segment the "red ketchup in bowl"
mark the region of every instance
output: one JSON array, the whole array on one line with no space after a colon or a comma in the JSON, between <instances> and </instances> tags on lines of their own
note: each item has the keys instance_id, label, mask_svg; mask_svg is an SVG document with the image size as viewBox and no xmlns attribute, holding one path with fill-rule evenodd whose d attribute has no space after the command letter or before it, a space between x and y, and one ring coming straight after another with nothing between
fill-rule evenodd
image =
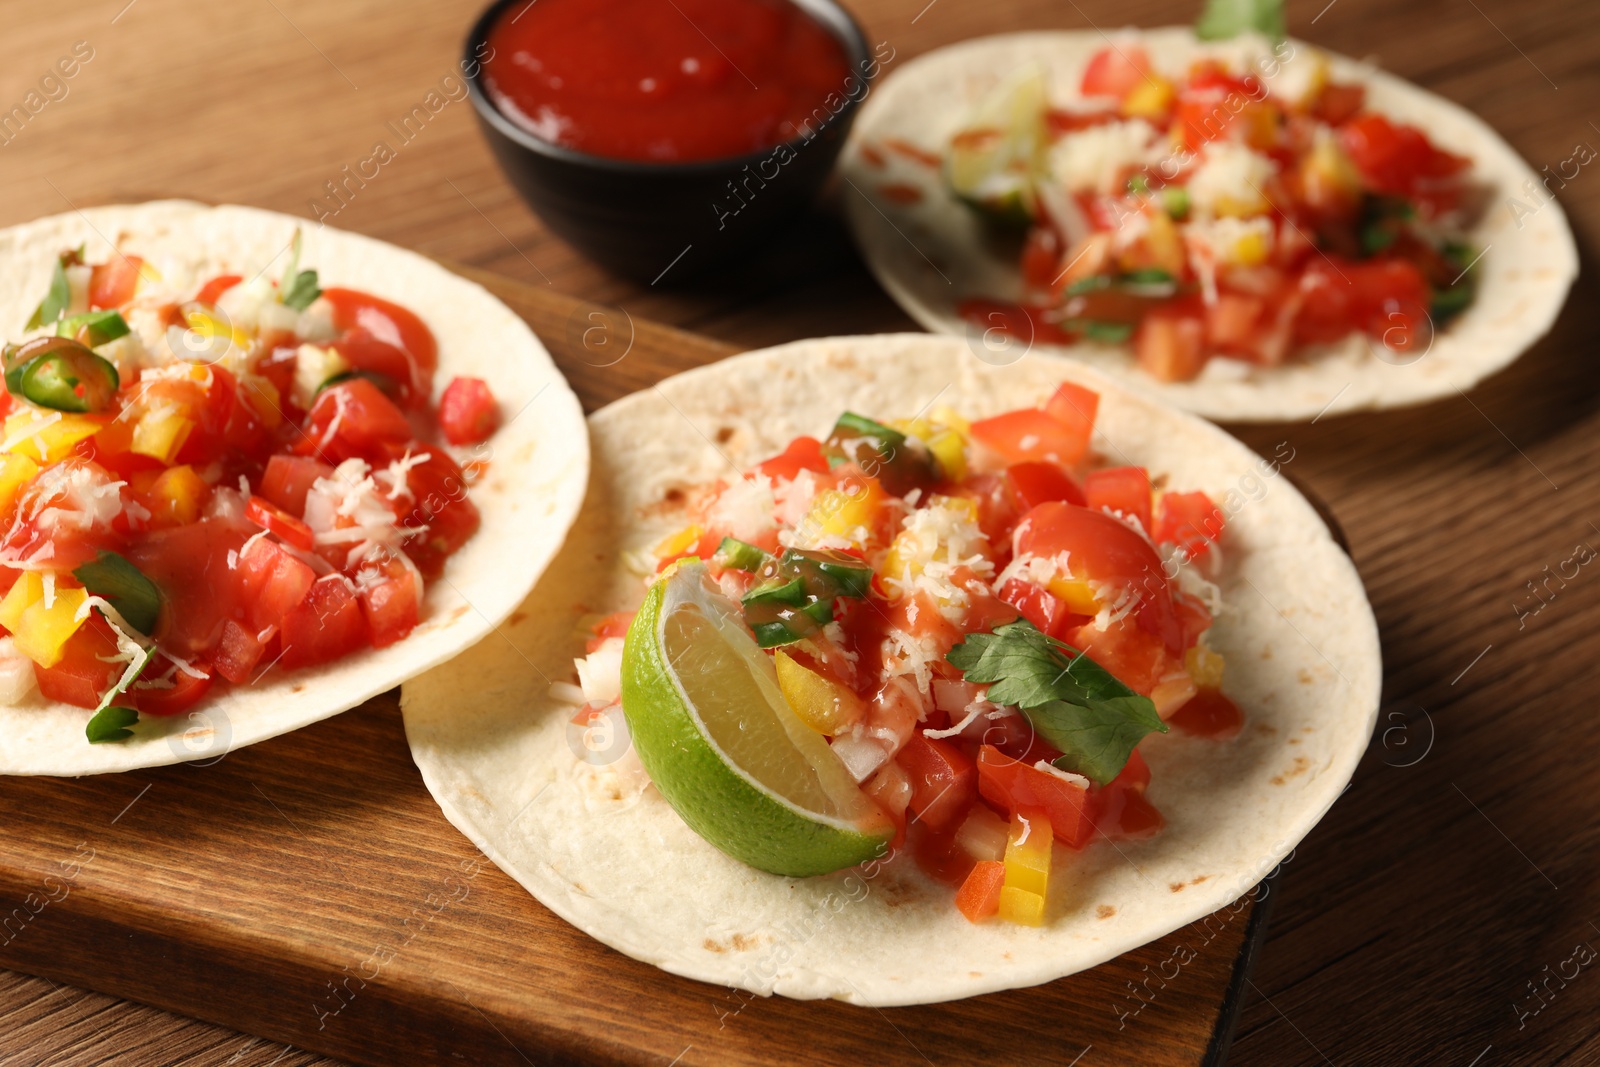
<instances>
[{"instance_id":1,"label":"red ketchup in bowl","mask_svg":"<svg viewBox=\"0 0 1600 1067\"><path fill-rule=\"evenodd\" d=\"M508 6L487 36L491 52L483 65L482 83L497 109L535 136L572 150L614 159L655 162L700 161L740 156L785 143L820 125L832 114L824 101L849 91L850 67L842 44L828 29L787 0L536 0Z\"/></svg>"}]
</instances>

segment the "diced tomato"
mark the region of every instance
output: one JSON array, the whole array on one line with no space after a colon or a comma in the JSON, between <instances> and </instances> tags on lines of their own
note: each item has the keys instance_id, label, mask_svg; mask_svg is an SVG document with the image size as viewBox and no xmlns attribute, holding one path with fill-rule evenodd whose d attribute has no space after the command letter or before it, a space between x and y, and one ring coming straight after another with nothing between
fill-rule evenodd
<instances>
[{"instance_id":1,"label":"diced tomato","mask_svg":"<svg viewBox=\"0 0 1600 1067\"><path fill-rule=\"evenodd\" d=\"M1175 598L1175 605L1182 633L1181 646L1186 650L1195 644L1201 634L1210 628L1213 620L1210 612L1198 598L1188 593L1179 593Z\"/></svg>"},{"instance_id":2,"label":"diced tomato","mask_svg":"<svg viewBox=\"0 0 1600 1067\"><path fill-rule=\"evenodd\" d=\"M188 710L206 696L212 684L212 675L205 671L199 678L180 669L173 673L171 687L140 688L137 683L130 692L140 712L154 716L165 717L176 715ZM165 674L166 662L163 657L157 657L145 672L145 677L155 677Z\"/></svg>"},{"instance_id":3,"label":"diced tomato","mask_svg":"<svg viewBox=\"0 0 1600 1067\"><path fill-rule=\"evenodd\" d=\"M970 922L978 923L998 912L1000 892L1004 884L1005 866L1001 861L985 860L977 863L962 884L956 896L956 906Z\"/></svg>"},{"instance_id":4,"label":"diced tomato","mask_svg":"<svg viewBox=\"0 0 1600 1067\"><path fill-rule=\"evenodd\" d=\"M1100 396L1097 392L1071 382L1062 382L1043 406L1045 411L1064 425L1072 432L1081 436L1086 443L1090 438L1097 416Z\"/></svg>"},{"instance_id":5,"label":"diced tomato","mask_svg":"<svg viewBox=\"0 0 1600 1067\"><path fill-rule=\"evenodd\" d=\"M980 745L977 763L979 790L983 798L1009 815L1021 808L1042 810L1048 817L1056 838L1071 848L1080 848L1088 841L1093 828L1086 816L1087 787L1008 756L992 745Z\"/></svg>"},{"instance_id":6,"label":"diced tomato","mask_svg":"<svg viewBox=\"0 0 1600 1067\"><path fill-rule=\"evenodd\" d=\"M273 454L268 461L260 482L259 495L294 516L303 516L307 494L318 479L333 477L334 468L314 458L279 454Z\"/></svg>"},{"instance_id":7,"label":"diced tomato","mask_svg":"<svg viewBox=\"0 0 1600 1067\"><path fill-rule=\"evenodd\" d=\"M360 593L361 605L374 648L388 647L409 635L420 620L420 596L415 574L397 559L391 559L381 579L364 585Z\"/></svg>"},{"instance_id":8,"label":"diced tomato","mask_svg":"<svg viewBox=\"0 0 1600 1067\"><path fill-rule=\"evenodd\" d=\"M1164 824L1163 816L1145 799L1145 791L1150 779L1150 771L1141 754L1135 748L1127 763L1115 779L1103 788L1091 789L1089 801L1089 818L1095 828L1109 837L1124 839L1148 837L1161 829Z\"/></svg>"},{"instance_id":9,"label":"diced tomato","mask_svg":"<svg viewBox=\"0 0 1600 1067\"><path fill-rule=\"evenodd\" d=\"M908 822L907 838L918 865L926 875L953 888L960 886L971 871L975 860L956 840L956 833L962 820L958 817L952 826L937 830L918 818Z\"/></svg>"},{"instance_id":10,"label":"diced tomato","mask_svg":"<svg viewBox=\"0 0 1600 1067\"><path fill-rule=\"evenodd\" d=\"M63 646L61 659L52 667L44 668L34 664L34 671L42 694L46 699L91 709L97 707L106 691L117 681L127 664L116 659L119 654L116 639L109 624L97 613L92 613Z\"/></svg>"},{"instance_id":11,"label":"diced tomato","mask_svg":"<svg viewBox=\"0 0 1600 1067\"><path fill-rule=\"evenodd\" d=\"M1225 522L1223 513L1204 492L1164 493L1159 504L1152 536L1159 543L1171 543L1183 548L1189 559L1198 559L1208 551L1211 543L1220 538Z\"/></svg>"},{"instance_id":12,"label":"diced tomato","mask_svg":"<svg viewBox=\"0 0 1600 1067\"><path fill-rule=\"evenodd\" d=\"M1081 505L1085 503L1085 497L1077 482L1057 464L1041 462L1026 462L1012 465L1005 471L1005 477L1018 511L1025 512L1042 503L1060 501Z\"/></svg>"},{"instance_id":13,"label":"diced tomato","mask_svg":"<svg viewBox=\"0 0 1600 1067\"><path fill-rule=\"evenodd\" d=\"M976 773L972 760L952 743L939 739L927 738L920 731L913 733L896 757L910 779L912 791L909 803L910 810L923 822L936 831L950 828L976 798Z\"/></svg>"},{"instance_id":14,"label":"diced tomato","mask_svg":"<svg viewBox=\"0 0 1600 1067\"><path fill-rule=\"evenodd\" d=\"M1152 309L1136 327L1133 341L1136 357L1141 367L1160 381L1188 381L1198 376L1205 363L1204 334L1205 330L1203 320L1180 301Z\"/></svg>"},{"instance_id":15,"label":"diced tomato","mask_svg":"<svg viewBox=\"0 0 1600 1067\"><path fill-rule=\"evenodd\" d=\"M328 662L350 654L368 643L368 629L358 598L346 579L335 573L316 580L300 605L283 615L280 633L282 645L281 664L288 669Z\"/></svg>"},{"instance_id":16,"label":"diced tomato","mask_svg":"<svg viewBox=\"0 0 1600 1067\"><path fill-rule=\"evenodd\" d=\"M1208 307L1206 313L1206 341L1211 349L1246 356L1253 352L1266 304L1262 298L1251 295L1224 291L1219 293L1216 302Z\"/></svg>"},{"instance_id":17,"label":"diced tomato","mask_svg":"<svg viewBox=\"0 0 1600 1067\"><path fill-rule=\"evenodd\" d=\"M1009 485L1002 474L981 473L969 476L963 484L952 491L953 495L974 501L978 508L978 522L980 529L993 548L1003 557L1009 550L1009 533L1018 513Z\"/></svg>"},{"instance_id":18,"label":"diced tomato","mask_svg":"<svg viewBox=\"0 0 1600 1067\"><path fill-rule=\"evenodd\" d=\"M214 669L226 680L235 684L243 684L249 681L254 670L263 657L265 647L254 634L230 618L224 624L221 638L214 657Z\"/></svg>"},{"instance_id":19,"label":"diced tomato","mask_svg":"<svg viewBox=\"0 0 1600 1067\"><path fill-rule=\"evenodd\" d=\"M275 542L263 538L254 541L239 555L237 572L244 602L248 605L251 624L259 628L277 624L290 612L303 605L316 578L312 567Z\"/></svg>"},{"instance_id":20,"label":"diced tomato","mask_svg":"<svg viewBox=\"0 0 1600 1067\"><path fill-rule=\"evenodd\" d=\"M1041 408L1024 408L971 423L971 436L997 453L1009 463L1042 462L1070 465L1076 465L1088 450L1089 436L1081 426L1070 426Z\"/></svg>"},{"instance_id":21,"label":"diced tomato","mask_svg":"<svg viewBox=\"0 0 1600 1067\"><path fill-rule=\"evenodd\" d=\"M591 653L597 650L603 641L613 638L624 638L637 612L631 611L624 611L609 614L596 623L591 630L592 636L587 643L586 652Z\"/></svg>"},{"instance_id":22,"label":"diced tomato","mask_svg":"<svg viewBox=\"0 0 1600 1067\"><path fill-rule=\"evenodd\" d=\"M1066 640L1072 646L1083 650L1120 681L1139 694L1148 696L1166 675L1181 667L1181 644L1183 632L1174 615L1165 616L1170 628L1161 629L1149 624L1143 616L1125 619L1103 630L1093 626L1084 626Z\"/></svg>"},{"instance_id":23,"label":"diced tomato","mask_svg":"<svg viewBox=\"0 0 1600 1067\"><path fill-rule=\"evenodd\" d=\"M309 415L307 434L296 446L304 454L310 452L341 460L357 456L371 459L385 444L404 443L411 439L411 427L404 413L368 379L358 377L344 380L326 388L317 396Z\"/></svg>"},{"instance_id":24,"label":"diced tomato","mask_svg":"<svg viewBox=\"0 0 1600 1067\"><path fill-rule=\"evenodd\" d=\"M1122 99L1146 78L1150 71L1150 60L1144 49L1137 45L1124 45L1104 48L1094 54L1085 69L1080 88L1084 96L1105 96Z\"/></svg>"},{"instance_id":25,"label":"diced tomato","mask_svg":"<svg viewBox=\"0 0 1600 1067\"><path fill-rule=\"evenodd\" d=\"M1007 581L1000 591L1001 599L1012 605L1031 623L1042 632L1059 640L1065 640L1068 634L1087 622L1089 617L1072 613L1065 603L1041 586L1020 578L1012 578Z\"/></svg>"},{"instance_id":26,"label":"diced tomato","mask_svg":"<svg viewBox=\"0 0 1600 1067\"><path fill-rule=\"evenodd\" d=\"M1092 471L1086 476L1083 488L1086 504L1092 510L1108 509L1138 519L1142 529L1148 533L1152 527L1152 494L1148 471L1144 467L1125 466Z\"/></svg>"},{"instance_id":27,"label":"diced tomato","mask_svg":"<svg viewBox=\"0 0 1600 1067\"><path fill-rule=\"evenodd\" d=\"M784 452L761 463L755 468L758 473L776 480L794 480L802 470L809 470L817 474L828 474L829 468L820 440L807 436L800 436L791 441Z\"/></svg>"},{"instance_id":28,"label":"diced tomato","mask_svg":"<svg viewBox=\"0 0 1600 1067\"><path fill-rule=\"evenodd\" d=\"M987 591L986 582L972 580L974 576L965 568L957 567L952 579L967 591L968 604L960 620L960 629L967 633L984 633L992 631L996 627L1016 620L1020 613L1017 607Z\"/></svg>"},{"instance_id":29,"label":"diced tomato","mask_svg":"<svg viewBox=\"0 0 1600 1067\"><path fill-rule=\"evenodd\" d=\"M470 445L482 442L494 433L500 422L500 413L497 403L486 382L479 378L457 377L446 387L439 404L438 419L446 440L455 445Z\"/></svg>"},{"instance_id":30,"label":"diced tomato","mask_svg":"<svg viewBox=\"0 0 1600 1067\"><path fill-rule=\"evenodd\" d=\"M1442 209L1454 205L1457 184L1453 179L1471 164L1469 159L1437 149L1420 128L1395 122L1375 113L1364 113L1350 120L1339 132L1341 144L1373 191L1420 201Z\"/></svg>"},{"instance_id":31,"label":"diced tomato","mask_svg":"<svg viewBox=\"0 0 1600 1067\"><path fill-rule=\"evenodd\" d=\"M1016 546L1018 554L1053 560L1067 554L1075 577L1106 582L1121 582L1158 592L1170 600L1160 557L1150 543L1121 521L1102 512L1064 503L1046 503L1029 511L1017 525Z\"/></svg>"},{"instance_id":32,"label":"diced tomato","mask_svg":"<svg viewBox=\"0 0 1600 1067\"><path fill-rule=\"evenodd\" d=\"M428 459L407 471L407 483L415 502L412 511L401 521L405 527L426 530L406 543L406 550L425 578L433 578L442 572L445 559L462 546L477 530L482 520L476 505L468 497L465 475L443 449L430 449L426 454Z\"/></svg>"},{"instance_id":33,"label":"diced tomato","mask_svg":"<svg viewBox=\"0 0 1600 1067\"><path fill-rule=\"evenodd\" d=\"M313 532L307 524L262 497L252 495L246 504L245 515L247 520L274 534L287 543L308 552L316 549Z\"/></svg>"},{"instance_id":34,"label":"diced tomato","mask_svg":"<svg viewBox=\"0 0 1600 1067\"><path fill-rule=\"evenodd\" d=\"M1312 114L1321 121L1333 126L1343 125L1360 112L1365 102L1365 87L1359 84L1347 83L1328 83L1319 92L1312 109Z\"/></svg>"},{"instance_id":35,"label":"diced tomato","mask_svg":"<svg viewBox=\"0 0 1600 1067\"><path fill-rule=\"evenodd\" d=\"M419 317L404 307L363 292L335 287L323 290L322 296L333 306L335 324L347 337L334 345L355 367L396 375L397 384L407 387L411 404L425 403L432 396L432 375L437 366L437 343L432 333ZM408 373L403 373L397 364L379 361L390 359L354 336L357 329L373 340L401 352L406 358Z\"/></svg>"},{"instance_id":36,"label":"diced tomato","mask_svg":"<svg viewBox=\"0 0 1600 1067\"><path fill-rule=\"evenodd\" d=\"M234 616L248 600L239 596L236 572L229 568L228 553L238 551L253 531L246 526L210 519L197 523L149 532L128 546L123 554L160 589L165 604L154 636L162 647L186 658L207 654L219 640L225 620Z\"/></svg>"},{"instance_id":37,"label":"diced tomato","mask_svg":"<svg viewBox=\"0 0 1600 1067\"><path fill-rule=\"evenodd\" d=\"M91 309L107 309L120 307L132 299L136 290L143 261L139 256L117 254L104 263L92 267L88 295Z\"/></svg>"},{"instance_id":38,"label":"diced tomato","mask_svg":"<svg viewBox=\"0 0 1600 1067\"><path fill-rule=\"evenodd\" d=\"M211 279L202 286L195 298L197 302L215 305L222 295L242 281L242 277L238 275L223 275Z\"/></svg>"},{"instance_id":39,"label":"diced tomato","mask_svg":"<svg viewBox=\"0 0 1600 1067\"><path fill-rule=\"evenodd\" d=\"M1052 286L1061 267L1061 254L1060 239L1054 227L1042 225L1032 227L1027 234L1021 259L1021 272L1025 286L1035 289L1047 289Z\"/></svg>"}]
</instances>

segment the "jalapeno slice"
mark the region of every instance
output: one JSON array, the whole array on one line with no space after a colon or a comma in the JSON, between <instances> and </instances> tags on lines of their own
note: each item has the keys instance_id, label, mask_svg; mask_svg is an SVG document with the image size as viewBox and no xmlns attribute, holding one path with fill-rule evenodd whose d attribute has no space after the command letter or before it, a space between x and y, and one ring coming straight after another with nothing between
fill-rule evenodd
<instances>
[{"instance_id":1,"label":"jalapeno slice","mask_svg":"<svg viewBox=\"0 0 1600 1067\"><path fill-rule=\"evenodd\" d=\"M121 380L115 366L80 342L69 337L44 337L17 347L8 347L5 352L5 379L7 390L40 407L71 413L97 413L106 410L115 398Z\"/></svg>"}]
</instances>

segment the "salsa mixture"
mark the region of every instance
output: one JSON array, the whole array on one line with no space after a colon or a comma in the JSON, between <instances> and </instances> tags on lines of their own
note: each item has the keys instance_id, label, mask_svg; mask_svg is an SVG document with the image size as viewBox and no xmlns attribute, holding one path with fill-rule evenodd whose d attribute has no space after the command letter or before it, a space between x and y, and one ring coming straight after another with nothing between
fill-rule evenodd
<instances>
[{"instance_id":1,"label":"salsa mixture","mask_svg":"<svg viewBox=\"0 0 1600 1067\"><path fill-rule=\"evenodd\" d=\"M0 473L0 701L19 704L37 688L44 698L97 711L86 729L91 743L124 741L141 715L175 716L221 685L250 683L271 667L303 668L402 641L419 622L425 586L480 525L465 473L446 446L482 442L498 425L497 405L483 382L458 377L433 406L436 339L412 311L356 290L319 287L316 271L299 269L299 236L283 279L216 277L192 293L174 293L141 257L121 254L91 265L80 250L62 253L23 343L5 345Z\"/></svg>"},{"instance_id":2,"label":"salsa mixture","mask_svg":"<svg viewBox=\"0 0 1600 1067\"><path fill-rule=\"evenodd\" d=\"M1151 772L1136 748L1143 736L1175 727L1207 737L1230 737L1241 727L1241 713L1222 692L1223 658L1205 640L1220 598L1208 578L1221 552L1224 514L1206 495L1153 484L1145 468L1095 466L1089 449L1099 395L1067 382L1042 405L971 422L945 406L912 420L886 423L847 411L824 441L802 436L739 479L687 490L692 523L658 543L646 564L658 584L686 566L704 568L771 664L789 709L818 735L892 824L887 847L910 850L925 873L956 888L955 904L968 919L1040 924L1044 918L1052 846L1081 850L1097 837L1136 838L1157 833L1164 820L1144 796ZM586 702L573 721L586 722L620 703L624 643L634 612L597 619L578 675Z\"/></svg>"},{"instance_id":3,"label":"salsa mixture","mask_svg":"<svg viewBox=\"0 0 1600 1067\"><path fill-rule=\"evenodd\" d=\"M1163 382L1194 379L1214 356L1273 367L1301 348L1362 334L1399 352L1424 353L1434 330L1472 302L1475 253L1463 236L1470 211L1469 159L1438 148L1423 130L1368 109L1363 86L1334 80L1325 55L1288 41L1250 70L1202 58L1183 71L1159 71L1135 36L1096 52L1083 72L1079 96L1063 107L1049 104L1042 70L1024 71L987 100L948 146L944 171L955 192L992 222L1027 229L1019 265L1025 294L1021 304L969 299L960 310L968 322L1043 341L1131 343L1140 366Z\"/></svg>"},{"instance_id":4,"label":"salsa mixture","mask_svg":"<svg viewBox=\"0 0 1600 1067\"><path fill-rule=\"evenodd\" d=\"M650 161L698 161L740 156L788 142L829 114L824 101L849 89L850 68L842 44L829 30L789 0L543 0L508 6L487 37L492 51L484 62L483 82L490 98L502 113L536 136L558 145L609 158Z\"/></svg>"}]
</instances>

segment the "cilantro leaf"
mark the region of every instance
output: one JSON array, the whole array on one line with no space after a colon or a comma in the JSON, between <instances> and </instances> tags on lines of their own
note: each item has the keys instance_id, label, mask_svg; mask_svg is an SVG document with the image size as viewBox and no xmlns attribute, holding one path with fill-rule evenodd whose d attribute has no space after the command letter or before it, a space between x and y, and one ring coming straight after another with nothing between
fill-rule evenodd
<instances>
[{"instance_id":1,"label":"cilantro leaf","mask_svg":"<svg viewBox=\"0 0 1600 1067\"><path fill-rule=\"evenodd\" d=\"M161 594L155 584L124 557L114 552L102 550L94 561L79 566L72 573L90 593L110 603L128 624L145 636L152 635L158 620L162 602Z\"/></svg>"},{"instance_id":2,"label":"cilantro leaf","mask_svg":"<svg viewBox=\"0 0 1600 1067\"><path fill-rule=\"evenodd\" d=\"M70 305L71 296L69 283L65 270L67 257L64 253L55 263L46 295L37 307L28 321L25 328L31 330L53 323L60 319Z\"/></svg>"},{"instance_id":3,"label":"cilantro leaf","mask_svg":"<svg viewBox=\"0 0 1600 1067\"><path fill-rule=\"evenodd\" d=\"M1283 0L1207 0L1206 6L1195 25L1196 36L1204 40L1223 40L1248 32L1258 32L1275 41L1281 41L1286 35L1286 22Z\"/></svg>"},{"instance_id":4,"label":"cilantro leaf","mask_svg":"<svg viewBox=\"0 0 1600 1067\"><path fill-rule=\"evenodd\" d=\"M284 305L302 312L321 295L317 270L298 271L292 278L286 278L281 300Z\"/></svg>"},{"instance_id":5,"label":"cilantro leaf","mask_svg":"<svg viewBox=\"0 0 1600 1067\"><path fill-rule=\"evenodd\" d=\"M129 728L139 721L138 712L129 708L117 706L107 706L99 710L90 720L85 730L88 741L93 744L112 743L122 741L132 737L133 733Z\"/></svg>"},{"instance_id":6,"label":"cilantro leaf","mask_svg":"<svg viewBox=\"0 0 1600 1067\"><path fill-rule=\"evenodd\" d=\"M1150 732L1168 732L1150 700L1132 691L1092 658L1043 634L1025 619L997 627L992 634L971 634L945 657L971 682L989 685L988 699L997 704L1018 706L1043 738L1063 753L1053 764L1059 768L1086 776L1099 785L1106 785L1120 772L1138 743Z\"/></svg>"}]
</instances>

